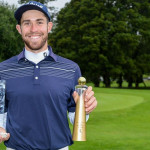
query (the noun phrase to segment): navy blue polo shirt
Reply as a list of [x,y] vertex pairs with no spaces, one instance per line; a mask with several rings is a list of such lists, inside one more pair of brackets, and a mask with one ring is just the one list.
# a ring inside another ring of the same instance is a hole
[[27,60],[24,55],[24,50],[18,55],[11,58],[1,63],[0,64],[0,78],[6,80],[6,102],[7,118],[6,129],[11,135],[9,140],[5,142],[5,145],[16,150],[54,150],[59,149],[72,144],[72,138],[71,133],[69,127],[67,116],[67,112],[75,112],[75,103],[73,99],[72,94],[77,83],[78,79],[81,75],[80,70],[77,64],[72,61],[59,56],[53,53],[51,47],[49,47],[50,56],[48,56],[42,61],[37,64]]

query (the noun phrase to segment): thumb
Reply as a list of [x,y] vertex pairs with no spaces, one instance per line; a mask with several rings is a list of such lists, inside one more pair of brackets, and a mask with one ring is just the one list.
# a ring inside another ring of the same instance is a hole
[[10,133],[7,133],[7,137],[5,138],[6,142],[10,137]]
[[79,96],[77,92],[75,90],[72,95],[74,99],[74,100],[76,104]]

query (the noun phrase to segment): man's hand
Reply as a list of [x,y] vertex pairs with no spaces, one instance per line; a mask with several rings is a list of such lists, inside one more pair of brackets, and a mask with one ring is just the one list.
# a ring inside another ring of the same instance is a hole
[[5,135],[6,131],[6,130],[0,127],[0,143],[6,141],[10,138],[10,134],[8,132],[7,135]]
[[[95,97],[94,96],[94,91],[93,93],[92,88],[90,85],[86,91],[85,96],[85,108],[86,114],[88,114],[93,111],[96,107],[97,105],[97,101]],[[77,102],[78,98],[78,93],[75,91],[74,90],[73,97],[75,101],[75,104]]]

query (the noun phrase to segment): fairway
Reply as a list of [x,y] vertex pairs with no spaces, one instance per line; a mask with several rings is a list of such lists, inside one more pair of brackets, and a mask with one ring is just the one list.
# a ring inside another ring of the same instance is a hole
[[[150,150],[150,95],[150,91],[148,90],[125,89],[105,88],[94,88],[95,95],[98,101],[98,105],[96,109],[90,114],[90,118],[87,124],[87,142],[75,142],[71,147],[70,145],[69,150]],[[6,150],[2,146],[4,145],[0,143],[0,150]],[[73,127],[70,123],[71,132]]]

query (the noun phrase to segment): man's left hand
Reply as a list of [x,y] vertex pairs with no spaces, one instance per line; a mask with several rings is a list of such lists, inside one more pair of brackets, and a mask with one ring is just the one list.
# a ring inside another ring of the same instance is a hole
[[[92,91],[92,87],[90,85],[86,91],[85,96],[85,108],[86,114],[88,114],[93,111],[96,107],[97,105],[97,101],[95,97],[94,96],[94,91]],[[78,99],[78,93],[75,91],[74,90],[73,97],[75,101],[76,103]]]

